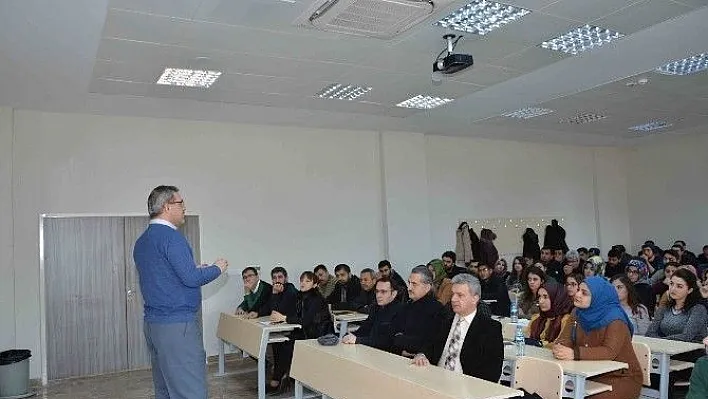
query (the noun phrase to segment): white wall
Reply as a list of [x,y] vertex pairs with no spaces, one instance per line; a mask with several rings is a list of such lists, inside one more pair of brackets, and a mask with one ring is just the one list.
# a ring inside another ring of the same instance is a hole
[[13,223],[12,200],[12,125],[12,110],[8,108],[0,108],[0,349],[13,347],[15,340],[15,302],[13,256]]
[[[598,245],[597,234],[598,230],[593,193],[593,179],[598,180],[598,207],[600,235],[608,238],[602,242],[603,247],[616,243],[627,243],[629,239],[626,192],[622,179],[612,175],[623,171],[593,161],[593,157],[611,159],[617,156],[619,150],[555,145],[531,145],[524,143],[484,140],[472,140],[455,137],[427,136],[427,157],[432,249],[455,249],[450,239],[451,227],[468,218],[557,216],[566,218],[563,225],[567,233],[567,243],[572,248]],[[542,244],[545,226],[534,227]]]
[[[454,247],[454,229],[459,218],[471,216],[530,215],[564,215],[570,245],[595,245],[598,232],[614,241],[628,242],[627,197],[621,159],[615,150],[444,137],[388,132],[338,131],[154,119],[14,111],[14,131],[8,111],[0,112],[0,215],[3,221],[14,219],[14,232],[10,235],[4,222],[0,225],[0,247],[15,249],[1,255],[0,262],[3,271],[0,316],[14,316],[15,327],[2,324],[1,345],[33,349],[32,376],[40,376],[40,301],[39,296],[38,225],[40,213],[84,213],[143,214],[148,191],[157,184],[176,184],[182,188],[189,212],[201,216],[203,261],[225,255],[235,269],[254,262],[267,270],[278,261],[288,268],[293,279],[319,262],[331,265],[344,261],[360,271],[386,256],[405,274],[410,267],[440,255],[442,251]],[[205,341],[209,355],[216,353],[215,327],[219,312],[233,310],[242,295],[241,282],[226,275],[204,288]],[[5,277],[14,273],[14,295],[7,294]],[[9,175],[7,159],[14,158],[13,173]],[[599,200],[596,218],[593,180]],[[7,194],[12,191],[14,208]]]
[[630,216],[632,239],[633,243],[640,244],[651,237],[661,248],[667,248],[678,238],[686,241],[690,250],[698,255],[702,250],[703,245],[708,244],[708,149],[708,135],[680,136],[679,137],[660,141],[654,144],[641,147],[630,152],[627,157],[628,171],[628,200],[630,204]]

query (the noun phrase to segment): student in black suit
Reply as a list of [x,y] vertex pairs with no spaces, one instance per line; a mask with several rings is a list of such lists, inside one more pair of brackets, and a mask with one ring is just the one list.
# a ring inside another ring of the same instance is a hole
[[451,302],[455,315],[445,321],[437,337],[430,341],[423,352],[416,355],[413,363],[419,366],[426,366],[432,363],[449,370],[493,382],[499,382],[504,355],[504,348],[501,325],[499,322],[477,312],[477,306],[480,300],[481,287],[478,278],[468,274],[459,274],[452,279],[453,291]]
[[372,305],[367,319],[363,322],[358,330],[343,337],[342,343],[347,344],[361,344],[386,351],[391,351],[393,332],[393,325],[394,321],[405,305],[396,300],[397,294],[399,289],[394,281],[386,277],[381,277],[376,283],[375,289],[376,295],[376,304]]
[[437,335],[442,322],[447,314],[442,304],[435,298],[433,290],[433,276],[426,266],[418,266],[413,268],[409,277],[408,285],[409,301],[394,322],[393,330],[394,334],[391,352],[402,356],[411,357],[420,352],[424,345]]

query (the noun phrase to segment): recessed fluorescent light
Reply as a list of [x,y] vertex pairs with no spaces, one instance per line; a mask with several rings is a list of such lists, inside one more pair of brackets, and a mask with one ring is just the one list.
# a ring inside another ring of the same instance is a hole
[[208,88],[217,80],[222,73],[218,71],[198,70],[171,68],[166,68],[156,83],[159,85],[167,85],[189,87],[195,87]]
[[436,97],[423,95],[418,95],[401,102],[395,105],[398,107],[406,108],[423,109],[430,109],[438,107],[444,105],[453,101],[453,99]]
[[513,111],[508,113],[502,114],[502,116],[507,117],[523,119],[528,119],[548,114],[555,112],[549,109],[533,107],[528,107]]
[[642,132],[648,132],[652,131],[671,127],[673,124],[662,121],[652,121],[648,123],[640,125],[633,126],[628,129],[630,130]]
[[585,25],[560,36],[543,42],[540,46],[543,48],[575,55],[579,53],[602,45],[623,37],[624,34],[607,29],[595,26]]
[[680,76],[687,75],[703,71],[708,69],[708,53],[702,53],[683,59],[670,62],[656,69],[656,72],[667,75],[676,75]]
[[318,96],[316,97],[330,99],[353,100],[368,92],[373,88],[369,87],[365,87],[348,84],[334,83],[327,86],[315,95]]
[[514,21],[532,12],[526,9],[518,7],[485,0],[475,0],[437,22],[434,25],[458,31],[477,34],[484,35],[501,26]]
[[592,113],[580,113],[575,116],[570,118],[561,119],[560,122],[563,123],[581,124],[598,121],[606,118],[606,116]]

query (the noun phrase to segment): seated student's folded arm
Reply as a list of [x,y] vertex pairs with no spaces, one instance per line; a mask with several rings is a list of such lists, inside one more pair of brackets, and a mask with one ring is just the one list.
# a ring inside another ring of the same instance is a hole
[[690,308],[688,320],[684,326],[683,332],[681,333],[665,336],[665,339],[689,342],[694,341],[696,337],[704,336],[706,332],[706,327],[708,324],[706,307],[699,303]]
[[623,346],[627,341],[631,341],[630,333],[628,327],[623,321],[615,320],[606,327],[606,331],[604,335],[604,340],[600,346],[591,347],[579,346],[575,352],[580,356],[574,360],[613,360],[617,358]]
[[577,321],[573,315],[570,315],[567,322],[563,326],[559,335],[553,343],[562,345],[569,348],[573,348],[572,335],[572,331]]

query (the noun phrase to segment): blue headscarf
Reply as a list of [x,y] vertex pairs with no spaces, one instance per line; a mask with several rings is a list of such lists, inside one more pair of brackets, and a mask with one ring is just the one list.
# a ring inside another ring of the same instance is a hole
[[621,320],[627,325],[630,331],[630,335],[634,335],[633,326],[626,313],[621,306],[616,289],[608,281],[601,277],[593,276],[583,281],[588,285],[592,296],[590,306],[585,309],[576,309],[577,320],[584,331],[589,332],[596,329],[605,327],[615,320]]

